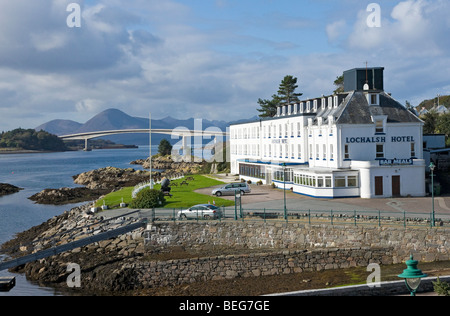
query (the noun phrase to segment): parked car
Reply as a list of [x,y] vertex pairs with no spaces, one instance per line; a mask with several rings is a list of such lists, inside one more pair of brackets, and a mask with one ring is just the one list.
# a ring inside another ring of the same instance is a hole
[[242,195],[243,194],[251,193],[251,189],[249,185],[245,182],[240,182],[242,183],[234,183],[228,184],[220,188],[212,190],[212,194],[217,196],[228,195],[234,195],[236,191],[240,191]]
[[179,219],[197,218],[212,219],[216,219],[221,217],[222,215],[220,208],[214,205],[210,204],[199,204],[193,206],[188,209],[179,211],[177,215]]

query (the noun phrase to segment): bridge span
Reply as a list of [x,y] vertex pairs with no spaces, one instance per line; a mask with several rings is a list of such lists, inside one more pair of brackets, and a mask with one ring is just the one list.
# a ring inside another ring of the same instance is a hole
[[150,132],[156,134],[163,134],[176,136],[183,137],[183,148],[185,148],[186,140],[187,137],[195,137],[212,136],[216,137],[218,136],[225,137],[229,134],[226,132],[219,131],[218,132],[219,128],[209,128],[205,130],[190,130],[186,128],[180,127],[181,128],[169,129],[133,129],[113,130],[103,131],[89,132],[73,134],[63,135],[58,137],[64,140],[85,140],[85,150],[88,150],[88,140],[91,139],[102,137],[110,135],[125,134],[149,134]]

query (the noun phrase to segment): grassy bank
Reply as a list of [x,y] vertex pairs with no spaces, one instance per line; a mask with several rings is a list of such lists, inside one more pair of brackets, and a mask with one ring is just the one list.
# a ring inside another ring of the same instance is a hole
[[[166,198],[167,203],[164,208],[187,208],[196,204],[211,203],[214,201],[217,206],[230,206],[234,205],[234,201],[227,200],[210,195],[206,195],[194,192],[195,190],[224,184],[224,182],[206,177],[201,175],[191,175],[194,180],[186,181],[189,185],[180,185],[186,178],[175,180],[171,182],[172,186],[171,194],[174,196]],[[122,201],[128,205],[132,200],[132,192],[135,187],[128,187],[121,190],[108,194],[104,198],[97,201],[96,206],[98,207],[104,204],[111,208],[117,207]],[[160,184],[155,185],[155,189],[160,189]]]

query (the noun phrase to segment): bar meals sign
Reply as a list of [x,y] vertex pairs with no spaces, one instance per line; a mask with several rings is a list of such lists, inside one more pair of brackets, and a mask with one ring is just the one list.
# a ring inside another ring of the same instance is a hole
[[382,166],[403,165],[413,165],[413,159],[410,158],[406,159],[399,159],[395,158],[393,159],[379,159],[379,165]]

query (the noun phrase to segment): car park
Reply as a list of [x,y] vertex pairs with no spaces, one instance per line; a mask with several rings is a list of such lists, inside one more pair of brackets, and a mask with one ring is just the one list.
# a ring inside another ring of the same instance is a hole
[[212,191],[212,195],[220,196],[225,195],[235,195],[236,190],[237,191],[242,193],[240,194],[244,194],[251,193],[251,189],[249,185],[245,182],[242,182],[238,183],[231,183],[223,186]]
[[188,219],[192,218],[197,219],[216,219],[222,217],[222,213],[219,207],[216,206],[211,204],[200,204],[192,206],[188,209],[179,211],[177,215],[179,219]]

